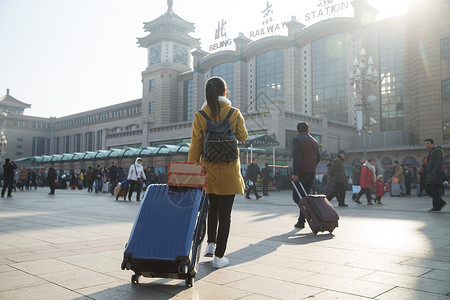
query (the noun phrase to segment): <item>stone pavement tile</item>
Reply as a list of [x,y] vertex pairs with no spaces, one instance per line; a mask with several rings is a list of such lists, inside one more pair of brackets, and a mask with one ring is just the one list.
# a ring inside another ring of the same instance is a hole
[[4,272],[8,272],[10,271],[17,270],[13,268],[6,264],[0,264],[0,273]]
[[48,283],[44,280],[39,278],[21,271],[15,270],[14,271],[4,272],[0,273],[0,292],[26,287]]
[[119,269],[122,261],[121,259],[114,259],[104,256],[93,253],[87,253],[89,254],[84,254],[62,257],[58,259],[65,262],[66,262],[79,267],[98,272],[103,273],[111,272],[115,271]]
[[100,252],[97,252],[98,255],[100,255],[111,258],[116,259],[123,259],[123,256],[125,248],[124,246],[122,249],[117,249]]
[[28,232],[22,233],[23,236],[32,238],[46,243],[53,244],[61,244],[68,243],[70,242],[75,243],[80,241],[80,239],[67,236],[66,236],[62,234],[58,234],[42,231],[30,231]]
[[270,300],[279,299],[277,298],[276,298],[265,296],[258,294],[251,294],[253,295],[246,296],[242,298],[239,298],[239,300]]
[[251,293],[260,294],[264,296],[272,297],[278,299],[301,299],[309,297],[314,295],[324,290],[324,289],[293,283],[275,279],[258,276],[254,276],[249,278],[231,283],[226,286],[230,287],[243,290]]
[[397,300],[401,299],[428,300],[447,300],[450,298],[447,296],[432,293],[415,290],[398,287],[397,287],[375,298],[378,300]]
[[350,266],[359,268],[363,268],[378,271],[383,271],[400,274],[407,275],[416,276],[420,276],[432,270],[430,268],[426,268],[407,265],[400,264],[396,264],[382,261],[383,260],[368,260],[364,259],[357,262],[352,263]]
[[432,279],[445,281],[450,282],[450,271],[437,270],[433,270],[421,276],[421,278],[427,278]]
[[301,258],[292,257],[288,257],[281,255],[277,252],[275,252],[261,257],[254,261],[255,262],[285,267],[291,268],[290,267],[300,266],[308,262],[309,261]]
[[361,279],[384,284],[388,284],[411,289],[440,294],[445,295],[450,293],[450,284],[447,282],[438,280],[419,277],[383,272],[376,272],[370,275],[362,277]]
[[48,283],[40,285],[20,288],[4,292],[0,292],[0,299],[7,299],[12,300],[16,299],[39,300],[43,299],[50,300],[55,299],[53,300],[75,299],[84,299],[88,300],[90,298],[84,297],[80,294],[53,284]]
[[345,278],[337,276],[328,275],[324,274],[317,274],[297,281],[298,283],[323,289],[338,291],[343,293],[347,293],[360,296],[371,298],[375,297],[393,288],[393,285],[388,285],[376,283],[371,282],[357,279]]
[[233,282],[241,280],[252,276],[252,275],[236,271],[236,269],[223,268],[221,269],[214,269],[211,265],[207,265],[203,264],[199,269],[198,273],[195,279],[197,282],[204,281],[220,285],[224,285]]
[[299,279],[311,276],[317,273],[304,270],[285,267],[279,265],[275,265],[259,263],[255,263],[255,264],[239,267],[232,269],[241,273],[241,274],[245,274],[270,278],[284,281],[289,282],[294,282]]
[[40,275],[40,277],[45,279],[48,281],[69,289],[74,290],[107,283],[117,281],[117,279],[113,277],[81,268],[77,268],[79,269],[67,272],[62,272],[52,273]]
[[406,265],[407,265],[419,267],[437,269],[439,270],[450,271],[450,262],[446,262],[434,260],[426,259],[411,258],[411,259],[406,261],[401,264]]
[[144,278],[142,281],[142,285],[146,287],[170,294],[179,297],[178,299],[212,299],[216,300],[229,299],[239,299],[250,294],[248,291],[235,288],[229,284],[227,285],[221,285],[205,281],[194,281],[194,284],[192,288],[186,288],[184,280],[152,279]]
[[30,248],[31,247],[48,246],[49,243],[30,237],[23,236],[16,234],[9,234],[3,235],[2,233],[1,238],[2,242],[6,245],[11,247],[20,248],[25,246]]
[[338,265],[330,263],[313,261],[315,262],[308,262],[302,265],[292,266],[299,269],[322,274],[334,275],[339,274],[340,277],[352,278],[354,279],[370,274],[374,272],[373,270],[366,269],[347,266]]
[[312,297],[311,298],[311,299],[318,300],[331,300],[329,299],[338,300],[363,300],[374,299],[372,298],[358,296],[345,293],[342,293],[328,290],[317,294]]
[[58,272],[66,271],[70,271],[78,269],[77,267],[71,264],[55,259],[39,259],[39,260],[10,264],[10,266],[16,269],[35,275],[39,275]]
[[108,283],[75,290],[76,292],[86,296],[90,299],[106,300],[110,300],[139,299],[147,299],[158,300],[177,299],[170,296],[172,295],[153,289],[149,288],[144,285],[138,284],[125,283],[121,281],[117,281]]
[[10,260],[17,263],[22,262],[33,261],[41,259],[56,258],[62,257],[68,255],[72,255],[75,253],[69,252],[60,251],[56,249],[56,250],[49,251],[45,251],[38,253],[30,252],[22,253],[7,255],[5,257]]
[[12,252],[15,248],[16,250],[16,248],[9,245],[8,245],[1,243],[0,244],[0,253],[4,251],[11,250]]

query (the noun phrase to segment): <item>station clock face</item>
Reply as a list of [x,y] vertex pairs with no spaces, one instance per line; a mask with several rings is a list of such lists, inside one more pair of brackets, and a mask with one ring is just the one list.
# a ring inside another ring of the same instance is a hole
[[150,49],[150,63],[151,65],[162,62],[161,61],[161,45],[154,47]]
[[187,49],[176,45],[174,45],[173,58],[173,62],[185,65],[187,65]]

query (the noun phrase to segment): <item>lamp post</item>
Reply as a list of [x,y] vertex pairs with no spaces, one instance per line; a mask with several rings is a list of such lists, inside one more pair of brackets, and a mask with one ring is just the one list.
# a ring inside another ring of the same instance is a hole
[[6,149],[7,142],[6,138],[3,132],[0,132],[0,162],[2,162],[3,156],[3,151],[5,147]]
[[363,47],[360,53],[359,60],[355,57],[353,60],[353,64],[352,69],[349,75],[349,81],[353,91],[357,98],[355,102],[355,110],[357,110],[357,127],[359,134],[363,133],[363,147],[364,157],[366,157],[367,147],[367,134],[372,133],[367,129],[371,126],[377,123],[373,118],[369,118],[369,116],[377,99],[375,95],[369,95],[372,88],[378,84],[379,80],[378,71],[374,68],[372,57],[369,57],[366,65],[366,53]]

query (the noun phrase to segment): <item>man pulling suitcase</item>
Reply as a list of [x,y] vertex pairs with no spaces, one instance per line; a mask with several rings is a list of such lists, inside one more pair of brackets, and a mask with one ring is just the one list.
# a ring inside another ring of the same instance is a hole
[[[307,193],[310,193],[314,181],[317,164],[320,162],[320,155],[318,149],[318,143],[309,133],[309,125],[305,122],[300,122],[297,126],[297,135],[293,140],[293,146],[292,150],[293,158],[293,167],[292,180],[296,182],[300,181]],[[301,209],[300,211],[298,221],[294,226],[301,229],[305,227],[305,218]],[[294,188],[293,193],[293,200],[297,205],[301,198]]]

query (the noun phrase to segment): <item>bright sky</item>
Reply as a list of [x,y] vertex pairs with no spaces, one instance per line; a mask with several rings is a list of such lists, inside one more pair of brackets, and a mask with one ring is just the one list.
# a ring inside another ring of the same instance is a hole
[[[4,96],[8,87],[12,96],[19,100],[32,105],[31,109],[24,110],[26,115],[45,117],[60,117],[131,100],[142,98],[141,72],[146,69],[147,59],[146,49],[137,47],[136,38],[148,35],[143,30],[143,23],[157,18],[167,10],[167,0],[38,0],[0,0],[0,97]],[[263,20],[262,12],[267,6],[267,0],[228,0],[218,5],[218,1],[182,0],[174,0],[173,11],[185,20],[195,23],[196,31],[191,35],[201,39],[202,50],[208,51],[211,44],[215,43],[214,35],[219,21],[223,20],[227,22],[225,29],[229,38],[234,39],[240,31],[250,38],[250,32],[260,28]],[[318,4],[331,0],[269,0],[273,13],[273,22],[288,21],[294,14],[297,20],[309,26],[321,19],[313,18],[313,11],[317,11],[322,7]],[[378,20],[405,13],[407,9],[407,0],[367,0],[379,11]],[[348,8],[338,13],[337,16],[352,16],[353,10],[349,0],[334,0],[334,4],[348,3]]]

